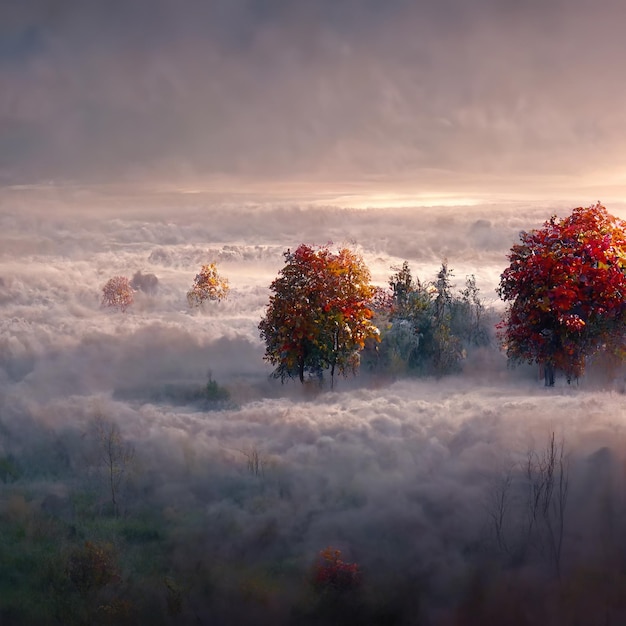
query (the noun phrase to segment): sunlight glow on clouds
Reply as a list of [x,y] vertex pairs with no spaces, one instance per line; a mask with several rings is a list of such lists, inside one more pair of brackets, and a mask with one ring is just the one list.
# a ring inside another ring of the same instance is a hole
[[448,207],[475,206],[485,201],[477,198],[462,197],[444,193],[416,195],[394,193],[384,194],[374,193],[362,196],[354,195],[350,195],[340,196],[332,200],[332,204],[360,209],[375,208],[429,207]]

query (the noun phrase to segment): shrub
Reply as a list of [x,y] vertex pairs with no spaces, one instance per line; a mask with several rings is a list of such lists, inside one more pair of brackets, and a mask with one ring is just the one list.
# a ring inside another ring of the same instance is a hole
[[321,551],[313,570],[312,583],[315,589],[322,592],[343,592],[355,589],[359,587],[361,583],[361,574],[357,564],[345,562],[341,558],[341,551],[332,547],[328,547]]
[[111,544],[99,544],[86,541],[83,546],[74,550],[68,559],[66,571],[70,581],[79,592],[84,595],[93,590],[97,590],[119,579],[119,570]]

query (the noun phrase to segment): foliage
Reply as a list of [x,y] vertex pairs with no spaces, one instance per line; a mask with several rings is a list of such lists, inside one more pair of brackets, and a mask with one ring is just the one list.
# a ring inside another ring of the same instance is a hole
[[195,276],[194,283],[191,289],[187,294],[187,300],[190,307],[195,307],[199,306],[206,301],[220,301],[227,298],[230,290],[228,280],[219,276],[215,263],[211,263],[202,266],[200,272]]
[[275,376],[283,379],[297,376],[303,383],[306,372],[320,378],[324,370],[329,368],[332,382],[336,370],[343,375],[356,370],[359,364],[359,354],[368,339],[378,337],[378,329],[370,322],[373,315],[370,305],[374,290],[370,282],[370,273],[359,255],[346,248],[334,253],[327,247],[315,248],[302,244],[293,252],[284,253],[286,264],[270,287],[272,293],[265,317],[258,326],[266,346],[265,359],[276,366]]
[[460,292],[460,299],[455,300],[453,306],[455,311],[452,317],[452,321],[453,331],[471,345],[487,345],[489,342],[489,333],[485,324],[485,320],[487,312],[485,306],[480,298],[480,292],[476,284],[476,279],[474,275],[466,276],[466,283],[464,288]]
[[514,245],[508,257],[510,264],[502,274],[498,291],[501,298],[509,303],[504,320],[499,324],[500,337],[506,348],[507,356],[514,362],[538,362],[563,371],[570,378],[579,376],[584,372],[586,359],[605,347],[619,355],[623,354],[626,282],[626,244],[625,223],[609,214],[604,206],[598,203],[587,208],[578,207],[566,218],[558,220],[555,215],[539,229],[520,233],[521,243]]
[[86,541],[82,547],[76,548],[68,558],[66,571],[70,581],[77,590],[82,594],[99,589],[119,579],[119,569],[111,544],[103,544]]
[[165,577],[163,582],[167,591],[166,600],[167,614],[173,617],[180,615],[183,605],[184,591],[178,583],[169,577]]
[[101,305],[113,308],[117,308],[124,312],[134,302],[134,294],[133,289],[128,279],[123,276],[115,276],[108,280],[102,289],[102,296]]
[[219,385],[213,378],[210,371],[208,375],[208,380],[203,390],[203,399],[209,402],[227,402],[230,398],[230,392],[226,388]]
[[322,592],[343,592],[352,590],[358,588],[361,583],[361,573],[357,564],[345,562],[341,558],[341,551],[332,547],[328,547],[321,551],[313,570],[312,583],[315,589]]
[[470,347],[484,345],[490,340],[484,317],[485,308],[480,299],[474,276],[467,276],[465,288],[458,294],[453,293],[452,284],[453,273],[444,259],[434,282],[424,284],[412,274],[409,264],[405,261],[402,266],[392,268],[396,272],[389,278],[389,291],[376,295],[376,320],[383,329],[382,342],[380,347],[378,367],[396,373],[411,371],[423,374],[443,375],[458,370],[465,351]]
[[452,331],[451,324],[454,299],[452,292],[451,278],[453,277],[452,271],[448,267],[447,261],[444,260],[437,275],[437,279],[434,285],[436,292],[433,302],[433,307],[432,359],[435,372],[439,375],[457,370],[462,356],[461,341]]
[[120,534],[129,544],[142,544],[159,541],[163,538],[160,529],[140,519],[131,519],[129,520],[124,520],[124,524],[120,528]]
[[0,457],[0,481],[4,483],[9,483],[17,480],[20,475],[20,472],[18,467],[13,459],[7,456],[2,456],[4,457]]
[[[396,522],[425,518],[420,506],[407,518],[405,509],[389,512],[381,542],[359,541],[359,565],[330,547],[310,562],[299,539],[303,528],[311,524],[311,507],[295,507],[303,495],[289,492],[289,485],[303,485],[303,480],[279,478],[272,470],[261,481],[251,481],[227,453],[216,463],[213,448],[196,473],[169,455],[165,475],[156,464],[146,464],[141,487],[123,519],[91,513],[76,505],[79,497],[91,496],[96,510],[97,494],[76,491],[82,478],[75,466],[63,465],[64,475],[55,485],[37,463],[5,490],[0,498],[0,624],[95,626],[107,624],[352,624],[357,625],[435,623],[464,624],[623,624],[626,613],[626,564],[623,546],[624,527],[619,450],[608,446],[572,459],[578,471],[570,472],[565,444],[552,431],[541,445],[504,454],[514,460],[499,486],[500,466],[482,471],[473,497],[468,499],[467,517],[476,523],[466,524],[448,548],[466,547],[468,567],[460,578],[456,568],[433,569],[428,541],[407,543]],[[313,531],[325,534],[323,512],[349,511],[340,534],[349,534],[363,506],[346,509],[335,497],[342,485],[314,481],[309,485],[318,517],[313,519]],[[59,440],[55,435],[38,454],[55,455],[58,444],[89,444],[86,438]],[[433,523],[455,513],[455,500],[446,509],[431,506],[427,518]],[[313,466],[293,464],[288,471],[308,473]],[[15,465],[29,467],[22,446]],[[187,484],[193,497],[179,498],[181,484]],[[59,506],[45,507],[46,494],[55,496]],[[485,517],[494,534],[494,543],[487,542]],[[439,577],[435,589],[428,581],[433,570]],[[347,489],[352,489],[353,476],[345,476]],[[510,619],[511,605],[521,617]],[[256,472],[255,448],[249,451]],[[207,500],[228,506],[207,507]],[[395,463],[381,470],[395,472]]]

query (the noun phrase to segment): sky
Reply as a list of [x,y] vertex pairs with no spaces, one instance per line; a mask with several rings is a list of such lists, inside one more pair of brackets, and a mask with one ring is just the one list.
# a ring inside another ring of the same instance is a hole
[[617,0],[384,0],[134,0],[101,2],[93,0],[6,0],[0,4],[0,184],[5,188],[40,185],[118,186],[167,191],[250,191],[311,195],[335,194],[349,203],[399,204],[411,198],[453,199],[462,203],[497,198],[582,198],[581,202],[626,198],[623,163],[626,156],[626,85],[623,80],[626,41],[622,35],[626,6]]

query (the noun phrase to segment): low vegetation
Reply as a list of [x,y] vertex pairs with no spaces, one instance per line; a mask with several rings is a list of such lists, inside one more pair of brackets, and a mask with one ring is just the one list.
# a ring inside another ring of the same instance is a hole
[[[463,567],[451,567],[449,580],[430,584],[426,557],[430,552],[407,527],[398,537],[388,536],[384,520],[379,520],[380,541],[353,541],[357,549],[321,548],[314,554],[292,533],[301,532],[311,521],[294,488],[297,482],[264,462],[256,447],[224,458],[222,466],[213,465],[212,479],[197,502],[168,502],[158,495],[158,479],[141,474],[142,458],[114,423],[98,415],[85,435],[82,449],[64,451],[74,458],[57,470],[58,479],[52,484],[43,473],[21,467],[19,455],[13,462],[12,478],[0,491],[0,623],[10,625],[188,624],[425,624],[462,626],[475,623],[560,624],[621,624],[626,616],[624,567],[622,503],[618,491],[584,495],[585,487],[570,470],[572,457],[566,441],[551,433],[543,443],[519,454],[519,460],[500,474],[494,470],[473,510],[463,514],[483,521],[463,534]],[[89,472],[78,475],[69,468],[99,450],[109,450],[110,442],[123,453],[94,458],[103,472],[95,482]],[[170,466],[168,481],[186,480],[189,494],[200,488],[193,470]],[[351,545],[349,515],[362,514],[364,503],[347,499],[340,510],[347,516],[343,544]],[[112,493],[110,477],[123,467],[127,481]],[[237,517],[218,504],[235,499],[239,505]],[[314,514],[332,516],[335,505],[329,503]],[[588,510],[581,514],[580,501],[587,499]],[[280,516],[268,514],[274,509],[289,513]]]

